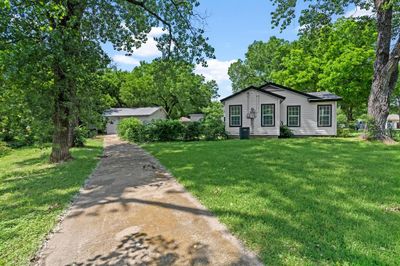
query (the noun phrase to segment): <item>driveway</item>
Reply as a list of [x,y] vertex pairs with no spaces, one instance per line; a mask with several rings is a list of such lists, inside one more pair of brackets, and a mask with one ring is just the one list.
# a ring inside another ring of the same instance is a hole
[[89,180],[55,231],[43,247],[39,255],[38,265],[205,265],[261,265],[252,253],[245,250],[240,242],[228,232],[226,228],[190,194],[168,174],[154,158],[138,146],[121,141],[115,136],[106,136],[104,156]]

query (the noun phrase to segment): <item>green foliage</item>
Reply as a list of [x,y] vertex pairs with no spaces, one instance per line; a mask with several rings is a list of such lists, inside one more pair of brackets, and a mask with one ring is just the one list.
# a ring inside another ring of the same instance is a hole
[[89,131],[86,127],[82,126],[79,126],[74,129],[73,138],[73,146],[76,147],[84,147],[88,137],[89,137]]
[[124,119],[123,119],[118,123],[117,130],[118,135],[123,139],[135,142],[139,142],[143,141],[143,139],[142,134],[144,125],[143,124],[139,119],[135,118],[126,118]]
[[358,19],[347,19],[338,19],[334,24],[319,28],[308,34],[301,34],[299,39],[290,43],[273,37],[266,43],[256,42],[250,45],[246,54],[246,59],[232,64],[228,72],[233,83],[234,92],[250,85],[260,85],[268,81],[272,81],[304,92],[317,91],[329,91],[340,96],[344,99],[339,103],[346,116],[347,123],[352,122],[356,116],[366,112],[368,97],[372,83],[373,71],[374,51],[377,33],[374,21],[366,18]]
[[50,148],[25,147],[13,150],[7,155],[0,159],[0,205],[0,265],[30,265],[32,259],[48,233],[58,224],[61,215],[70,205],[73,198],[78,192],[96,165],[102,152],[102,141],[98,139],[89,139],[85,148],[72,148],[73,160],[60,164],[50,164],[48,159]]
[[[100,45],[109,41],[116,50],[123,50],[130,54],[147,41],[147,34],[155,27],[162,27],[166,32],[157,38],[158,47],[165,58],[177,58],[192,63],[205,63],[205,59],[213,56],[214,49],[208,44],[202,26],[202,19],[195,10],[199,3],[195,0],[188,0],[178,6],[175,1],[129,1],[108,0],[92,1],[67,0],[63,1],[38,1],[10,0],[0,8],[0,102],[4,99],[2,93],[6,94],[6,104],[0,103],[0,121],[6,115],[11,117],[10,121],[1,121],[0,132],[8,138],[16,138],[15,131],[23,131],[28,125],[32,130],[43,128],[43,132],[52,131],[54,138],[52,161],[60,161],[64,160],[57,151],[65,142],[70,128],[77,126],[69,121],[82,121],[86,125],[101,125],[101,112],[108,106],[122,104],[114,89],[118,82],[112,77],[101,77],[110,61]],[[13,94],[18,96],[17,103],[21,108],[7,108],[13,100]],[[17,119],[30,120],[27,124],[19,123]],[[194,18],[200,23],[194,23]]]
[[366,142],[355,139],[323,138],[262,139],[251,139],[245,142],[234,140],[206,143],[186,142],[146,144],[144,147],[159,159],[177,179],[223,222],[237,236],[257,254],[265,265],[397,265],[400,258],[400,234],[393,232],[400,232],[399,213],[400,194],[398,190],[400,186],[399,170],[400,160],[400,145],[385,145],[374,142]]
[[337,122],[337,127],[338,129],[343,128],[349,127],[352,124],[349,124],[348,119],[347,121],[346,115],[341,108],[338,108],[337,110],[337,114],[336,118]]
[[289,127],[285,125],[281,125],[280,128],[280,138],[290,138],[294,136],[293,132],[292,131]]
[[178,120],[173,120],[167,119],[169,120],[156,120],[151,123],[152,125],[151,135],[152,135],[151,139],[155,141],[169,141],[178,140],[182,139],[185,133],[185,128],[183,124]]
[[219,102],[213,102],[207,107],[203,108],[204,118],[202,124],[203,122],[203,128],[206,141],[207,140],[225,139],[227,135],[225,131],[225,126],[223,121],[222,118],[224,114],[223,111],[223,105]]
[[196,122],[191,122],[185,123],[184,138],[184,140],[191,141],[195,140],[199,140],[203,132],[202,127],[202,123],[200,122],[194,121]]
[[218,102],[213,102],[211,105],[203,109],[206,117],[200,122],[195,122],[183,123],[179,120],[168,119],[166,120],[154,120],[149,123],[144,124],[139,120],[135,118],[129,118],[121,120],[118,125],[117,130],[118,134],[122,139],[138,143],[146,142],[169,141],[183,140],[190,141],[203,139],[210,140],[225,139],[226,135],[223,121],[221,119],[223,115],[222,105]]
[[340,137],[351,137],[352,135],[352,130],[349,128],[337,128],[337,136]]
[[289,50],[289,42],[282,39],[277,38],[273,36],[266,43],[261,41],[255,41],[249,46],[245,56],[245,61],[239,60],[231,65],[228,70],[228,73],[232,82],[233,93],[250,86],[253,85],[257,86],[272,80],[272,73],[275,71],[281,70],[282,66],[282,60]]
[[0,141],[0,157],[4,156],[11,152],[11,148],[7,145],[7,143]]
[[367,129],[365,133],[365,137],[369,140],[375,140],[378,135],[379,137],[379,133],[381,132],[379,125],[377,125],[376,121],[373,117],[369,116],[368,116],[366,120],[366,127]]
[[126,75],[126,82],[123,83],[121,88],[120,97],[125,105],[133,107],[136,106],[162,106],[170,119],[175,119],[190,113],[195,113],[199,111],[210,103],[212,98],[216,98],[218,88],[215,81],[210,81],[206,82],[204,77],[200,75],[194,74],[194,65],[182,61],[168,60],[156,60],[150,63],[141,62],[140,66],[133,69],[132,72]]

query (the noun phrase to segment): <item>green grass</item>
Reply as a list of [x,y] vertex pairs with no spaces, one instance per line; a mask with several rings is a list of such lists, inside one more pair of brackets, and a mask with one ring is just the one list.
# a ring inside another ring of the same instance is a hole
[[241,239],[268,265],[397,265],[400,261],[400,145],[388,145],[366,142],[355,139],[327,138],[303,138],[301,139],[277,139],[233,140],[216,142],[166,143],[147,144],[143,146],[158,158],[177,178],[190,191]]
[[48,163],[50,149],[26,148],[14,149],[9,155],[0,158],[0,265],[27,265],[32,257],[39,247],[45,236],[55,225],[59,216],[68,205],[73,197],[78,191],[94,168],[98,160],[97,156],[102,153],[102,141],[98,139],[88,140],[87,147],[72,149],[72,154],[75,159],[66,163],[54,165]]

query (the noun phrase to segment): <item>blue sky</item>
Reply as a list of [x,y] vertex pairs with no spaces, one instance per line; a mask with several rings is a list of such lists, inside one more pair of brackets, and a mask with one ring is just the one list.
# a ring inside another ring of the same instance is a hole
[[[266,41],[272,36],[277,36],[288,40],[292,40],[296,39],[299,26],[297,20],[284,31],[280,34],[279,29],[272,29],[271,24],[271,18],[270,13],[276,8],[267,0],[200,0],[201,5],[198,9],[200,13],[207,15],[206,35],[210,38],[209,42],[215,49],[216,59],[208,61],[209,68],[196,67],[196,72],[203,75],[208,79],[212,79],[216,80],[219,86],[219,93],[222,97],[231,94],[231,85],[227,71],[230,64],[239,58],[243,59],[248,47],[253,41],[258,40]],[[162,33],[160,28],[155,28],[150,32],[148,42],[140,48],[130,57],[126,57],[123,52],[118,52],[113,50],[111,44],[104,45],[105,50],[113,60],[115,65],[119,68],[125,70],[131,70],[138,65],[141,60],[149,61],[160,55],[155,45],[155,41],[151,38]],[[357,10],[349,10],[350,13]]]

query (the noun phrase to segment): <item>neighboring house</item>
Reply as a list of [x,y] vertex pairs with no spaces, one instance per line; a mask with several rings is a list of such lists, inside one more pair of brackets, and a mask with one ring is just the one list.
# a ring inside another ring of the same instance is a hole
[[178,120],[181,121],[183,123],[195,122],[199,122],[203,120],[204,116],[204,114],[198,113],[196,114],[189,114],[188,117],[182,117]]
[[398,114],[390,114],[387,119],[386,128],[399,129],[400,129],[400,125],[399,116]]
[[103,115],[107,118],[107,122],[106,129],[107,134],[117,134],[117,126],[121,119],[132,117],[134,117],[146,123],[157,119],[166,119],[167,115],[165,111],[162,107],[144,107],[140,108],[113,108],[105,111]]
[[186,117],[181,117],[179,120],[180,122],[185,123],[190,123],[191,122],[190,118]]
[[323,92],[305,93],[287,87],[272,83],[268,83],[259,87],[252,86],[231,95],[221,100],[224,105],[224,114],[225,128],[229,136],[239,136],[239,131],[241,127],[246,127],[250,128],[250,135],[255,136],[280,136],[280,125],[287,125],[295,135],[302,136],[333,136],[337,134],[337,125],[336,121],[337,101],[342,98],[329,92]]
[[193,113],[195,114],[190,114],[189,117],[191,122],[197,122],[201,121],[204,117],[204,114],[200,113]]

